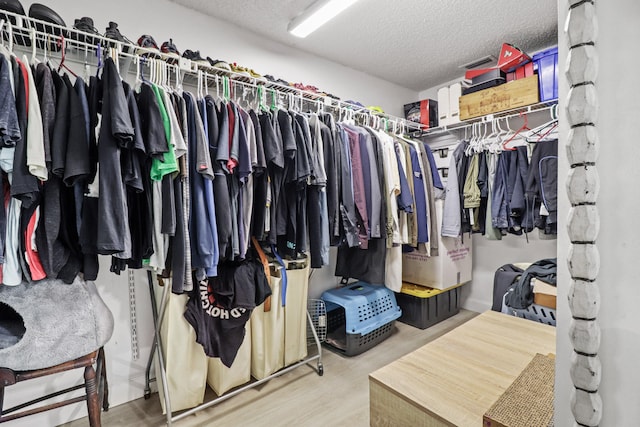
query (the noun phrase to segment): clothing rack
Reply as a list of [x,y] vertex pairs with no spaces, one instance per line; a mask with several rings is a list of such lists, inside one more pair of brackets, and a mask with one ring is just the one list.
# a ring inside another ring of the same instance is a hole
[[[289,99],[290,109],[297,96],[300,102],[310,102],[320,108],[331,108],[352,118],[358,116],[369,123],[385,121],[405,129],[413,129],[420,125],[390,115],[373,113],[367,109],[310,92],[267,81],[261,81],[236,74],[227,70],[205,67],[183,58],[172,64],[166,60],[177,60],[163,53],[116,41],[97,35],[86,33],[6,11],[1,11],[9,20],[0,19],[0,31],[3,47],[6,42],[10,51],[19,51],[34,58],[37,52],[44,52],[45,61],[59,59],[59,69],[63,68],[72,73],[65,65],[67,61],[84,65],[86,73],[90,66],[101,68],[104,55],[112,58],[122,76],[129,73],[132,64],[136,65],[136,79],[140,78],[140,66],[145,66],[156,73],[156,78],[167,84],[175,83],[180,88],[186,78],[194,79],[199,83],[197,88],[200,95],[210,87],[208,82],[219,84],[221,77],[225,77],[230,89],[240,87],[243,91],[247,89],[271,93],[274,105],[278,101],[275,96]],[[316,369],[319,376],[323,374],[321,341],[311,315],[307,309],[307,319],[318,353],[282,369],[262,379],[247,384],[177,415],[172,413],[160,328],[165,315],[171,286],[164,286],[159,308],[156,303],[152,271],[146,271],[151,298],[154,327],[154,341],[146,372],[145,399],[150,396],[149,375],[155,347],[160,368],[166,413],[167,425],[207,408],[211,407],[247,390],[253,388],[302,366],[317,361]],[[31,46],[16,46],[17,37],[30,41]],[[97,43],[87,43],[87,38]],[[21,25],[13,25],[12,20]],[[153,55],[153,59],[144,55]]]

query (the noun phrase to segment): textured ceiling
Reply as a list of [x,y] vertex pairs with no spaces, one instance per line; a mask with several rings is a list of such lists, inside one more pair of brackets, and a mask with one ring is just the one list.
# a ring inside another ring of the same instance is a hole
[[526,1],[498,0],[361,0],[305,39],[299,39],[286,32],[289,21],[311,4],[314,0],[245,0],[223,1],[195,0],[171,0],[176,3],[234,24],[268,38],[300,49],[414,90],[427,89],[461,76],[464,72],[458,66],[487,55],[498,56],[502,42],[509,42],[529,52],[557,44],[557,0],[530,0]]

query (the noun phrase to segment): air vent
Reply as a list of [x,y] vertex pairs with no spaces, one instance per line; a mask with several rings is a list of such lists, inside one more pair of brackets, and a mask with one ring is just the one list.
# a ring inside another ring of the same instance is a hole
[[457,66],[462,69],[473,69],[493,62],[497,60],[496,56],[491,55],[487,55],[487,56],[482,57],[468,63]]

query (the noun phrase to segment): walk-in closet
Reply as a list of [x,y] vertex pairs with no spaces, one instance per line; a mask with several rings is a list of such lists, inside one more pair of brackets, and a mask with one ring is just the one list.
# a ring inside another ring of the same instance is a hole
[[567,0],[465,2],[357,0],[227,1],[170,0],[144,1],[1,0],[0,5],[0,215],[0,426],[479,426],[494,427],[633,426],[640,425],[638,351],[635,269],[640,240],[634,231],[637,116],[634,44],[640,37],[640,5],[630,1]]

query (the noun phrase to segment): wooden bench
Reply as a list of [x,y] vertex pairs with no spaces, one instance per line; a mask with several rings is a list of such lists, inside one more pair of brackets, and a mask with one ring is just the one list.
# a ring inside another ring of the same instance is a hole
[[400,425],[433,427],[450,426],[481,426],[483,415],[529,363],[536,353],[548,354],[555,353],[555,327],[491,311],[478,316],[434,341],[390,364],[370,374],[370,426],[396,426]]

